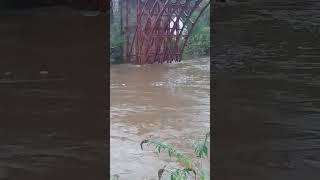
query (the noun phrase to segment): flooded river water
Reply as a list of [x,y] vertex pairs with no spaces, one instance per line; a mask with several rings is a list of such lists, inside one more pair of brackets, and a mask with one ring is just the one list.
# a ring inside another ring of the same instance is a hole
[[[215,64],[214,72],[216,81],[214,89],[215,98],[212,104],[216,109],[214,128],[214,148],[213,176],[220,180],[299,180],[303,179],[318,180],[320,175],[320,62],[320,38],[319,34],[320,16],[320,2],[312,0],[257,0],[253,1],[231,1],[230,5],[216,10],[212,60]],[[104,122],[94,124],[95,117],[102,105],[97,106],[96,99],[104,98],[104,93],[98,94],[93,90],[83,93],[92,81],[84,76],[77,87],[57,84],[45,85],[20,84],[16,85],[1,84],[0,113],[1,111],[0,179],[90,179],[94,176],[101,178],[105,177],[105,155]],[[118,174],[121,179],[156,179],[158,169],[168,162],[165,157],[158,158],[152,151],[141,151],[139,144],[144,138],[153,135],[172,143],[187,153],[191,152],[190,146],[193,140],[199,138],[209,130],[210,103],[209,98],[210,83],[209,78],[209,58],[199,58],[172,64],[138,66],[125,64],[111,66],[111,95],[111,119],[110,123],[111,137],[111,174]],[[91,87],[103,88],[98,85],[104,83],[98,82]],[[14,32],[2,26],[8,34]],[[96,137],[87,138],[96,131]],[[3,53],[12,58],[8,50]],[[76,133],[70,133],[74,130],[80,130]]]
[[304,0],[258,0],[256,1],[231,1],[230,6],[218,8],[215,14],[215,30],[213,46],[213,59],[215,63],[216,85],[215,90],[216,98],[212,104],[216,104],[217,120],[215,125],[214,158],[215,178],[221,180],[271,180],[319,179],[320,157],[320,67],[319,59],[320,55],[319,31],[320,23],[320,1]]
[[[0,180],[21,180],[19,179],[42,180],[73,179],[77,180],[100,179],[105,179],[107,172],[107,151],[105,134],[107,125],[106,110],[106,94],[105,74],[107,65],[105,61],[105,54],[104,50],[106,25],[104,16],[83,16],[84,12],[66,7],[55,6],[53,7],[46,7],[19,9],[0,9],[0,156]],[[48,79],[42,79],[39,72],[48,67]],[[11,76],[6,75],[6,72],[11,72]]]
[[111,90],[110,97],[110,110],[111,122],[110,120],[111,139],[110,144],[111,148],[110,156],[111,160],[110,164],[111,174],[118,174],[121,179],[157,179],[157,173],[159,168],[166,164],[167,158],[160,156],[160,160],[152,151],[142,151],[140,148],[140,142],[151,135],[161,138],[168,142],[172,143],[186,153],[192,153],[191,145],[194,140],[201,138],[209,131],[210,123],[210,63],[209,58],[201,58],[197,59],[186,60],[180,63],[171,64],[135,65],[124,64],[111,66],[110,86]]

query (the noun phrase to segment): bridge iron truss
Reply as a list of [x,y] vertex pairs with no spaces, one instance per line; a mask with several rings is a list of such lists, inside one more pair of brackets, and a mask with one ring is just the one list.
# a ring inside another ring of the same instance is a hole
[[128,62],[134,62],[133,57],[135,57],[135,63],[139,64],[156,63],[163,63],[165,62],[170,63],[174,61],[181,61],[183,51],[194,27],[199,18],[204,12],[208,6],[209,8],[210,0],[132,0],[124,0],[123,8],[124,21],[125,55]]

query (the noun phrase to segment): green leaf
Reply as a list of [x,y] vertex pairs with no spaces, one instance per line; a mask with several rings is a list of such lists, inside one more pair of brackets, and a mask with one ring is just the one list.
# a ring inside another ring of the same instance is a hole
[[170,149],[169,148],[168,152],[170,159],[172,157],[173,153],[174,152]]
[[[192,159],[188,157],[181,152],[177,150],[172,146],[174,145],[164,143],[156,139],[148,139],[148,145],[153,145],[155,148],[156,153],[160,153],[162,149],[162,151],[167,151],[170,158],[175,157],[177,162],[184,166],[184,169],[180,169],[178,168],[173,170],[170,175],[170,179],[177,180],[181,180],[179,179],[185,180],[191,176],[192,171],[196,178],[198,172],[200,173],[200,179],[204,179],[204,180],[209,176],[203,175],[202,171],[203,173],[202,169],[196,172],[193,168],[192,165]],[[209,144],[208,140],[209,136],[208,137],[207,134],[205,139],[201,141],[193,143],[193,145],[192,146],[196,155],[201,158],[207,156],[208,154],[208,148]],[[159,172],[158,170],[158,174],[159,176]]]
[[176,180],[176,177],[175,179],[174,175],[171,174],[171,180]]

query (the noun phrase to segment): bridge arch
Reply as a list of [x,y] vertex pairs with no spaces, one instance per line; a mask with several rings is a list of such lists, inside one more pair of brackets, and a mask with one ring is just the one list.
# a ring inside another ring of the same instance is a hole
[[177,61],[181,61],[183,51],[194,27],[200,17],[210,4],[210,0],[138,0],[134,1],[130,0],[125,0],[124,5],[125,27],[124,25],[125,43],[125,55],[127,60],[138,64],[155,63],[160,63]]

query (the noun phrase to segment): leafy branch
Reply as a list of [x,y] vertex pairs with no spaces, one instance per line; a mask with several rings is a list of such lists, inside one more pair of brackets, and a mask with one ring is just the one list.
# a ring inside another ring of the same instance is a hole
[[142,151],[143,149],[143,144],[147,144],[148,146],[153,145],[155,148],[155,152],[159,154],[163,151],[165,150],[167,151],[170,158],[175,157],[177,161],[177,162],[181,163],[186,167],[191,169],[192,167],[192,163],[191,159],[178,150],[174,148],[175,147],[171,144],[168,144],[163,142],[158,139],[154,139],[150,138],[151,139],[147,139],[143,140],[140,144],[141,148]]
[[[158,170],[158,176],[159,180],[163,177],[164,172],[169,172],[170,178],[170,180],[187,180],[192,174],[194,175],[194,179],[197,179],[197,175],[201,180],[206,180],[208,176],[207,175],[201,167],[199,168],[195,167],[193,162],[192,159],[187,156],[180,151],[178,150],[171,144],[166,143],[158,139],[154,138],[150,138],[143,140],[140,144],[141,150],[143,150],[144,144],[148,145],[148,146],[152,145],[154,147],[154,151],[158,154],[159,154],[164,151],[166,151],[171,160],[173,157],[177,160],[175,161],[179,163],[184,167],[180,168],[175,168],[171,170],[167,169],[166,166]],[[207,133],[204,139],[204,140],[194,143],[193,146],[194,152],[197,158],[204,159],[208,157],[208,153],[209,141],[210,133]]]
[[207,158],[208,156],[208,151],[209,143],[208,138],[210,137],[210,133],[207,133],[204,140],[199,142],[197,142],[193,144],[194,152],[196,153],[197,157],[202,158]]

